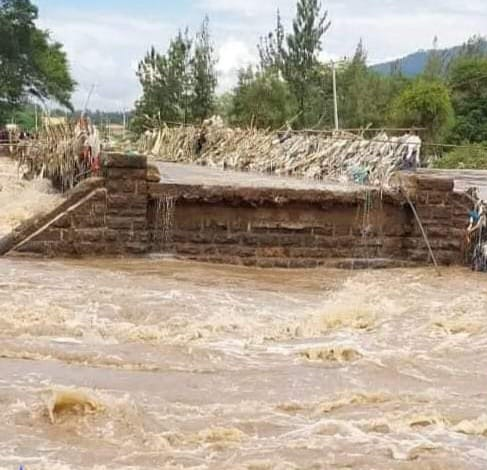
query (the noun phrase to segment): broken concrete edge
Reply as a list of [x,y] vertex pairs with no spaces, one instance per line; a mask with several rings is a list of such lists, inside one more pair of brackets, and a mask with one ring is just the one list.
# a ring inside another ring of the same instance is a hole
[[424,172],[401,171],[393,174],[390,179],[391,191],[399,191],[404,190],[413,201],[415,201],[417,193],[425,189],[432,187],[439,191],[449,192],[453,192],[455,184],[454,179],[451,177],[443,175],[434,175],[430,173]]
[[168,184],[163,183],[148,183],[148,190],[150,198],[154,200],[163,197],[172,197],[177,201],[181,202],[185,201],[189,202],[196,201],[212,204],[219,202],[232,206],[236,205],[259,206],[280,206],[288,204],[309,204],[323,207],[331,203],[336,204],[338,200],[341,205],[356,205],[372,199],[384,201],[393,205],[402,206],[405,202],[400,193],[394,190],[390,191],[375,187],[354,189],[350,191],[336,191],[330,190],[282,188],[219,186],[176,184]]

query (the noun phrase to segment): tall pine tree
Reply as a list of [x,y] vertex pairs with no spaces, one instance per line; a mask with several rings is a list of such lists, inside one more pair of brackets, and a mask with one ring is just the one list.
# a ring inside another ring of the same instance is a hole
[[263,71],[281,72],[283,70],[284,60],[284,47],[285,33],[281,18],[280,11],[277,9],[276,22],[276,27],[275,31],[271,32],[266,36],[261,38],[258,47],[260,62],[260,69]]
[[331,25],[328,19],[328,11],[322,12],[321,2],[317,0],[298,0],[297,7],[297,16],[293,22],[292,33],[287,36],[287,47],[284,53],[284,75],[290,86],[296,98],[300,115],[300,121],[302,125],[315,124],[311,121],[316,118],[312,105],[316,100],[316,93],[320,90],[319,83],[319,63],[318,56],[322,49],[322,41],[325,34]]
[[171,40],[167,53],[161,56],[153,47],[139,64],[137,75],[142,87],[142,96],[136,104],[134,123],[135,130],[141,131],[145,128],[157,126],[164,122],[179,123],[199,122],[210,114],[214,108],[214,96],[217,83],[214,54],[209,32],[209,21],[206,17],[195,40],[190,37],[188,31],[178,33],[176,37]]
[[214,49],[211,40],[209,28],[209,18],[206,16],[196,37],[194,52],[194,56],[192,62],[193,93],[191,107],[193,120],[201,121],[210,116],[214,110],[215,106],[215,91],[217,84],[217,77],[215,68],[216,62],[214,55]]

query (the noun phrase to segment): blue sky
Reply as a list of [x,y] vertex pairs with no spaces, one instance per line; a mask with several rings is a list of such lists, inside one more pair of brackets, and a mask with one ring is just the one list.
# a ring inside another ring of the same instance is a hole
[[[118,110],[132,107],[140,92],[135,73],[136,65],[152,44],[163,51],[177,30],[186,26],[195,31],[205,14],[209,14],[214,43],[218,56],[219,90],[223,91],[233,87],[238,68],[257,61],[256,45],[260,36],[272,29],[275,21],[275,12],[278,7],[283,14],[285,25],[289,26],[295,10],[296,0],[83,0],[33,0],[40,10],[39,26],[50,30],[55,38],[64,44],[71,63],[73,74],[79,85],[74,98],[75,105],[82,106],[93,83],[96,87],[90,107],[108,110]],[[456,0],[323,0],[324,7],[329,11],[332,27],[325,39],[322,56],[323,60],[351,55],[362,37],[368,50],[370,63],[398,57],[422,48],[429,48],[436,34],[439,38],[440,46],[445,47],[461,43],[472,34],[487,34],[487,0],[467,0],[463,3]]]

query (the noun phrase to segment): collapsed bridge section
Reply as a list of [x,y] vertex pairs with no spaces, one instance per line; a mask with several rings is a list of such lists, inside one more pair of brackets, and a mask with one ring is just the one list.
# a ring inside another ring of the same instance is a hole
[[204,174],[199,169],[191,177],[191,167],[183,165],[161,165],[162,181],[149,170],[145,156],[109,154],[105,156],[104,177],[82,183],[60,208],[38,221],[30,221],[2,242],[2,252],[33,253],[51,256],[135,255],[157,252],[193,260],[267,267],[313,267],[321,265],[348,266],[383,266],[408,263],[428,263],[430,255],[422,233],[408,201],[412,201],[439,263],[444,264],[460,264],[464,262],[463,238],[466,216],[472,204],[466,194],[455,192],[453,178],[419,173],[400,173],[401,190],[365,186],[334,186],[299,182],[293,183],[276,178],[236,174],[211,170]]

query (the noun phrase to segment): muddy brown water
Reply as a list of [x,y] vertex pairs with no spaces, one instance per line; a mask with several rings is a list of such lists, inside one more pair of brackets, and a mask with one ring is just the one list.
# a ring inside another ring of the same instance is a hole
[[0,156],[0,238],[7,235],[20,224],[25,221],[36,215],[39,216],[47,213],[63,202],[63,197],[54,190],[50,182],[44,179],[38,179],[31,181],[22,180],[22,171],[15,162],[9,158]]
[[198,264],[165,259],[57,261],[7,258],[0,260],[0,468],[5,469],[82,469],[350,469],[365,470],[415,469],[448,470],[487,468],[487,279],[463,269],[445,269],[440,279],[430,268],[361,272],[327,270],[299,271],[263,270]]

